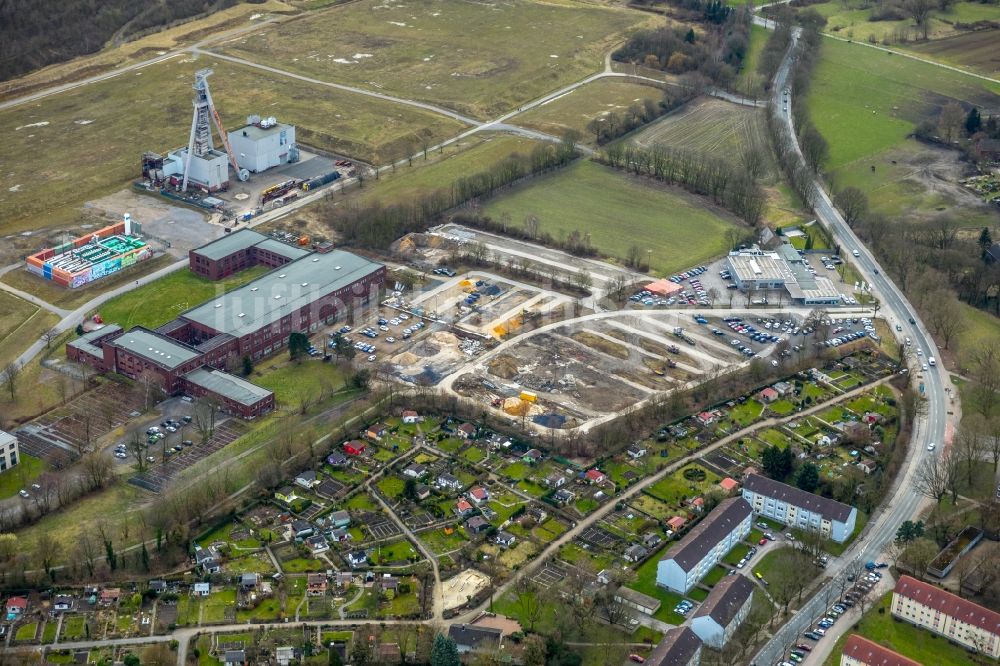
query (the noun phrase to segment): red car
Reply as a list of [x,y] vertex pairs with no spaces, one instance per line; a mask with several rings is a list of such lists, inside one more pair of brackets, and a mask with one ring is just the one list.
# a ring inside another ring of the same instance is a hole
[[768,542],[769,541],[765,538],[761,538],[758,543],[758,545],[763,546],[767,544]]
[[795,646],[798,649],[806,652],[810,652],[812,648],[808,645],[804,644],[799,644]]

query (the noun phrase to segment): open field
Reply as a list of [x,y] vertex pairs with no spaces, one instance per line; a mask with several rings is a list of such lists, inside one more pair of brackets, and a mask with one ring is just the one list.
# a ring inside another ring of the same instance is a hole
[[590,235],[592,245],[622,259],[632,245],[651,250],[650,261],[654,271],[667,274],[697,264],[724,253],[726,249],[725,230],[735,224],[728,214],[713,207],[703,200],[677,189],[670,189],[647,183],[590,161],[581,161],[556,173],[535,180],[489,201],[484,211],[496,220],[505,211],[518,223],[531,213],[539,218],[541,231],[557,236],[575,231]]
[[633,12],[602,8],[569,0],[558,4],[544,4],[527,1],[486,6],[454,0],[417,0],[410,2],[363,0],[288,21],[223,43],[222,48],[228,54],[324,80],[349,84],[441,104],[485,119],[598,70],[604,56],[625,30],[648,19]]
[[413,160],[413,166],[398,166],[396,170],[383,173],[377,181],[369,180],[362,190],[353,189],[345,198],[349,201],[356,200],[365,204],[377,202],[387,205],[409,202],[422,195],[437,189],[449,189],[454,181],[485,170],[514,154],[529,154],[539,143],[530,139],[502,134],[482,133],[468,138],[456,145],[447,147],[440,153],[429,153],[426,162],[422,156]]
[[310,359],[297,364],[288,360],[288,353],[276,355],[262,366],[258,366],[253,374],[249,379],[255,383],[274,392],[276,401],[283,406],[298,409],[303,402],[318,400],[320,396],[344,389],[344,379],[335,365]]
[[1000,86],[925,63],[895,56],[860,45],[824,39],[813,78],[808,101],[813,122],[830,144],[830,155],[826,168],[834,170],[900,144],[920,120],[937,113],[949,98],[990,108],[1000,105]]
[[964,328],[958,333],[958,355],[960,364],[974,353],[982,348],[986,343],[1000,339],[1000,318],[982,310],[970,306],[960,301],[959,302],[963,315]]
[[965,67],[982,74],[996,78],[1000,75],[1000,60],[997,56],[997,44],[1000,39],[1000,30],[967,32],[943,39],[907,45],[905,49],[923,57],[940,61],[954,66]]
[[765,218],[771,226],[779,226],[801,222],[807,217],[797,197],[784,182],[778,169],[770,143],[766,122],[766,109],[756,109],[705,96],[697,98],[666,116],[650,124],[632,136],[631,142],[643,147],[659,146],[692,150],[726,160],[738,160],[742,152],[752,147],[765,154],[765,167],[760,179],[768,198]]
[[[852,629],[852,633],[856,633],[893,650],[922,664],[933,664],[937,666],[964,666],[974,662],[967,651],[942,637],[904,622],[895,620],[889,612],[892,596],[891,591],[871,608]],[[846,632],[837,642],[830,655],[824,663],[825,666],[834,666],[840,663],[840,655],[847,638]]]
[[41,309],[31,303],[4,291],[0,291],[0,338],[0,366],[17,356],[25,347],[38,338],[41,333],[56,317]]
[[633,103],[642,106],[646,99],[657,103],[664,95],[660,88],[612,79],[600,79],[559,97],[516,117],[513,121],[520,125],[558,136],[570,129],[581,132],[583,141],[593,144],[595,136],[586,128],[592,120],[613,113],[623,114]]
[[633,142],[642,147],[660,146],[693,150],[719,158],[736,160],[743,150],[752,147],[762,150],[768,155],[768,171],[775,170],[767,137],[765,110],[743,106],[711,97],[699,97],[668,115],[652,123],[633,137]]
[[[457,133],[462,125],[443,116],[299,81],[203,56],[173,59],[105,81],[0,112],[0,126],[8,137],[0,146],[0,216],[3,233],[39,228],[73,220],[81,203],[117,191],[138,176],[138,158],[143,150],[165,151],[185,143],[189,131],[193,73],[198,68],[213,66],[212,91],[226,127],[243,123],[247,113],[265,111],[298,126],[298,139],[305,144],[366,161],[377,161],[382,155],[397,155],[427,136],[431,143]],[[247,99],[246,90],[253,90],[252,100]]]
[[155,281],[109,300],[100,307],[99,311],[105,322],[118,324],[126,330],[134,326],[157,327],[171,320],[184,311],[197,306],[215,296],[240,286],[271,270],[263,266],[255,266],[222,280],[212,281],[198,276],[186,269],[179,270]]
[[[863,10],[859,1],[832,1],[808,6],[827,18],[826,31],[839,37],[861,41],[876,41],[883,44],[899,43],[901,39],[914,40],[923,37],[922,31],[911,18],[894,20],[872,21],[877,5],[869,4]],[[982,20],[993,21],[1000,20],[1000,6],[975,2],[957,2],[947,10],[934,9],[931,14],[928,32],[929,39],[935,40],[963,33],[954,24],[959,23],[971,23]]]
[[5,499],[14,495],[20,490],[28,487],[46,468],[45,462],[22,452],[19,457],[19,463],[12,469],[0,475],[0,499]]

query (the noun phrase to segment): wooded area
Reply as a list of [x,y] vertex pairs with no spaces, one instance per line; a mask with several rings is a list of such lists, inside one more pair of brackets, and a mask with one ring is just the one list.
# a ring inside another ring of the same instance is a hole
[[[120,43],[136,37],[152,28],[164,27],[174,22],[217,11],[237,4],[239,0],[4,0],[0,5],[0,24],[3,28],[3,38],[0,42],[0,80],[8,80],[45,66],[98,51],[110,42]],[[256,4],[264,0],[245,0]]]

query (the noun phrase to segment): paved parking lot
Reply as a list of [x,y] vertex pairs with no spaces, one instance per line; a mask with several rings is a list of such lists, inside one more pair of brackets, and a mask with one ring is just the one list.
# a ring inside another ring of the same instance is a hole
[[[248,429],[240,420],[223,416],[221,422],[217,422],[213,435],[205,444],[196,443],[176,454],[168,455],[166,461],[155,463],[147,470],[130,478],[129,483],[153,492],[160,492],[173,477],[202,459],[223,448],[243,435]],[[158,459],[162,455],[158,450],[160,444],[149,446],[149,454]]]

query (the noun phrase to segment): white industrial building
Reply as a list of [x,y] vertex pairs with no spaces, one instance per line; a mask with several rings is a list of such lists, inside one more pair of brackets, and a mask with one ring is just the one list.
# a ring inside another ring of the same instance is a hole
[[0,472],[3,472],[16,466],[19,462],[19,446],[17,438],[13,435],[4,431],[0,430]]
[[783,244],[775,251],[764,251],[756,247],[731,252],[727,258],[727,266],[737,287],[746,292],[784,288],[793,301],[806,305],[837,304],[841,302],[840,292],[829,278],[818,276],[809,271],[803,258],[791,244]]
[[[213,149],[208,150],[202,155],[192,154],[189,167],[188,181],[198,187],[214,192],[226,189],[229,185],[229,161],[226,153]],[[188,148],[182,148],[169,152],[163,161],[163,175],[165,179],[174,176],[181,179],[185,172],[184,166],[187,160]]]
[[295,126],[279,123],[274,117],[262,118],[258,116],[248,116],[246,126],[228,132],[228,137],[240,167],[254,173],[259,173],[276,166],[297,160],[298,156],[295,144]]
[[723,501],[683,538],[677,547],[672,549],[658,563],[656,581],[658,585],[684,595],[693,587],[742,539],[750,532],[753,513],[750,505],[740,496]]

